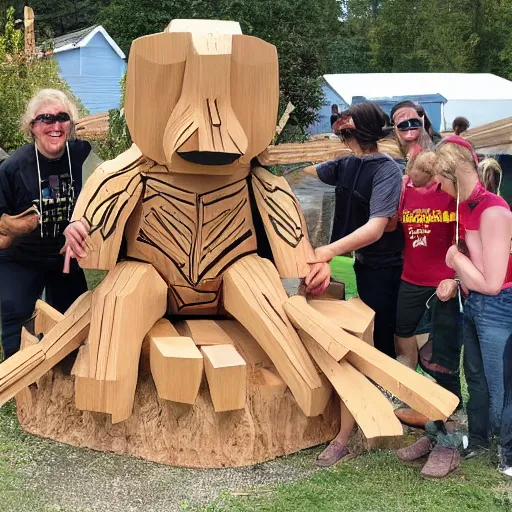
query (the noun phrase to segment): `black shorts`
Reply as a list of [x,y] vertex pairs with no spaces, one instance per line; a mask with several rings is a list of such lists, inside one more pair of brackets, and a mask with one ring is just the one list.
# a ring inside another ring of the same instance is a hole
[[436,287],[415,285],[402,280],[400,284],[397,307],[397,311],[396,328],[395,332],[398,337],[410,337],[418,333],[418,328],[424,317],[426,310],[426,302],[432,303],[435,297]]
[[402,280],[400,285],[397,308],[396,335],[405,338],[410,337],[417,333],[425,314],[427,300],[429,303],[431,320],[429,333],[433,344],[433,357],[431,362],[443,366],[453,372],[458,371],[460,360],[461,341],[460,330],[460,316],[459,301],[457,296],[445,302],[439,300],[435,294],[436,287],[422,286],[412,284]]

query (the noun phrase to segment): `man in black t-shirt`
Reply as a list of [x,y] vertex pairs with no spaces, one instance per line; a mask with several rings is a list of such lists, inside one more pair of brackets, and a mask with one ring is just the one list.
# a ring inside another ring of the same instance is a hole
[[29,103],[23,123],[26,132],[35,141],[20,148],[0,165],[0,295],[2,311],[2,347],[6,358],[19,350],[21,327],[32,315],[36,301],[45,289],[47,302],[63,313],[87,288],[83,272],[74,261],[70,274],[63,274],[64,258],[60,253],[65,241],[64,233],[74,208],[75,200],[82,187],[82,167],[91,152],[91,145],[86,141],[68,140],[73,132],[73,122],[77,115],[76,108],[63,92],[48,89],[40,91]]

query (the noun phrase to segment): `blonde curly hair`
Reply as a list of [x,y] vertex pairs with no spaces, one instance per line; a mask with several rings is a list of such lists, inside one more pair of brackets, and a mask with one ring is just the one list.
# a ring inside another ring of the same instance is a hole
[[36,114],[43,106],[51,104],[56,104],[60,106],[63,112],[67,112],[71,119],[71,126],[70,137],[71,139],[75,138],[75,124],[79,116],[77,107],[71,99],[62,91],[54,89],[43,89],[34,95],[28,103],[24,114],[21,120],[21,129],[28,140],[33,139],[32,128],[32,123]]

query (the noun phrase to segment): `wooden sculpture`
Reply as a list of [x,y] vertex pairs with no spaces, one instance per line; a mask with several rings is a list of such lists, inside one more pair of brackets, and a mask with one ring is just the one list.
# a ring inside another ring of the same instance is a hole
[[[204,467],[255,463],[331,439],[340,425],[333,386],[368,438],[399,435],[403,432],[390,404],[373,383],[379,384],[433,419],[445,419],[457,406],[457,397],[372,348],[373,312],[358,300],[345,302],[304,298],[300,286],[313,255],[301,209],[285,180],[250,162],[267,147],[275,133],[279,90],[276,48],[258,39],[242,35],[238,23],[174,20],[164,33],[142,37],[132,43],[127,77],[126,118],[135,145],[117,158],[100,166],[83,187],[73,217],[88,227],[87,256],[78,261],[83,268],[110,271],[98,288],[82,297],[61,317],[39,303],[34,331],[43,334],[41,343],[25,332],[24,349],[0,366],[0,397],[3,403],[18,392],[19,419],[26,430],[75,444],[136,455],[167,463]],[[80,349],[70,377],[56,369],[50,377],[42,375],[79,345]],[[296,295],[288,297],[282,280],[295,287]],[[52,421],[52,414],[62,420],[66,428]],[[273,261],[259,254],[266,247]],[[38,387],[25,387],[39,378]]]

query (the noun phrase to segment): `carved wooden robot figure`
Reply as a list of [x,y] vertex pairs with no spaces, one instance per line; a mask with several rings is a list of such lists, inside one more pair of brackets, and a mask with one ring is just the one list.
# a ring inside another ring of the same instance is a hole
[[[35,330],[44,334],[41,342],[25,333],[25,348],[0,366],[0,399],[2,403],[52,368],[64,356],[80,346],[73,370],[76,408],[110,414],[113,423],[125,421],[132,414],[143,339],[149,340],[151,373],[160,399],[194,405],[204,372],[215,412],[245,409],[250,395],[247,365],[253,351],[262,348],[274,367],[265,376],[287,386],[306,418],[323,414],[334,386],[367,437],[401,434],[401,427],[389,404],[367,376],[434,420],[445,418],[454,410],[458,400],[448,392],[374,349],[363,340],[371,340],[372,314],[360,301],[310,300],[299,294],[289,298],[280,279],[303,279],[309,272],[307,261],[313,258],[301,209],[286,181],[257,166],[251,169],[251,161],[268,146],[274,134],[278,102],[278,71],[276,47],[256,38],[242,35],[238,23],[173,20],[165,32],[143,37],[132,43],[128,68],[125,113],[134,145],[119,157],[100,166],[84,186],[73,217],[88,227],[87,255],[78,261],[83,268],[111,271],[97,289],[81,297],[63,317],[39,304]],[[274,261],[259,257],[255,224],[262,223]],[[212,319],[227,312],[239,322]]]

